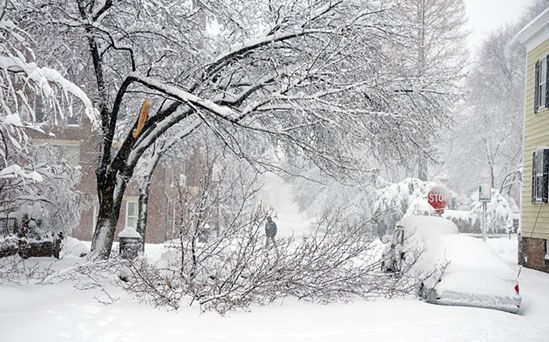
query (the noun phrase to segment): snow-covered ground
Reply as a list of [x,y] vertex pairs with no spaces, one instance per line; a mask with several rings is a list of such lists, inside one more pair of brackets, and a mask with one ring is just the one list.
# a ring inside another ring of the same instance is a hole
[[[139,303],[119,289],[108,287],[106,292],[116,300],[114,304],[101,304],[109,300],[108,295],[90,281],[66,282],[53,285],[25,285],[5,284],[0,287],[0,341],[178,341],[182,340],[205,341],[423,341],[547,341],[549,334],[549,275],[524,268],[520,280],[523,303],[522,313],[518,315],[497,311],[473,308],[436,306],[424,303],[414,299],[402,299],[380,300],[372,302],[358,301],[346,304],[319,305],[288,300],[263,307],[253,307],[251,312],[234,312],[225,317],[212,313],[200,313],[196,307],[182,308],[177,312],[158,309]],[[516,239],[498,238],[489,241],[500,255],[510,263],[515,263]],[[55,269],[66,267],[75,261],[76,256],[66,255],[64,259],[54,264]],[[152,245],[146,248],[156,257],[163,249],[163,245]],[[53,262],[48,258],[36,258],[25,261],[30,264],[38,262],[43,265]],[[75,288],[76,283],[80,288],[90,287],[86,290]]]

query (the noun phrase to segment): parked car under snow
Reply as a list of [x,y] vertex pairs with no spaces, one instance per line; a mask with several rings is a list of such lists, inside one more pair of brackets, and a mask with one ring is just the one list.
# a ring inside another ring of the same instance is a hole
[[418,292],[419,296],[429,303],[447,305],[469,306],[501,310],[513,313],[520,311],[521,298],[515,272],[500,258],[493,249],[480,239],[465,235],[457,235],[457,228],[453,230],[451,221],[438,217],[410,216],[399,221],[399,227],[395,231],[397,240],[388,245],[384,253],[384,271],[400,271],[407,261],[412,262],[407,254],[421,252],[414,260],[410,270],[417,278],[419,283]]
[[392,237],[386,236],[383,240],[387,244],[383,252],[381,266],[382,271],[387,272],[399,272],[406,268],[406,263],[413,264],[424,247],[425,241],[435,236],[443,234],[458,234],[458,227],[452,222],[446,219],[435,216],[426,216],[408,215],[398,221],[394,230]]

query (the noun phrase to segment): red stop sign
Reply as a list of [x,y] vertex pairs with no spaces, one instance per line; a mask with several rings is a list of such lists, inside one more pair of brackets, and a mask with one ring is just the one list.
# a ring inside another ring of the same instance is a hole
[[428,203],[434,208],[437,213],[442,214],[447,203],[442,193],[432,190],[428,193]]

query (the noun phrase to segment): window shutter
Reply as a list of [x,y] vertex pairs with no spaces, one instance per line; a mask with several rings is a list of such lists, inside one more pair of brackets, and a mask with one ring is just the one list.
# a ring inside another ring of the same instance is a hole
[[533,152],[532,159],[532,172],[531,197],[531,202],[534,203],[536,202],[536,152]]
[[545,107],[548,108],[549,108],[549,55],[547,55],[546,58],[546,75],[542,75],[544,76],[546,81],[545,84]]
[[542,188],[541,197],[543,203],[547,203],[547,202],[549,198],[549,149],[545,148],[544,148],[542,153],[543,163],[542,162],[543,168],[543,184]]
[[535,94],[534,103],[534,112],[536,113],[538,112],[539,100],[539,93],[540,73],[540,63],[538,60],[535,65],[535,87],[534,96]]

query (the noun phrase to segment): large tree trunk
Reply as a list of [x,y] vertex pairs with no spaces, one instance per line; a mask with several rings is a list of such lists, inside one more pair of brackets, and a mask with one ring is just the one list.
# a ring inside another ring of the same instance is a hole
[[106,258],[110,256],[116,228],[119,217],[122,200],[128,178],[121,176],[119,173],[116,178],[108,178],[98,177],[97,188],[99,200],[99,207],[97,221],[95,229],[91,248],[93,257]]
[[138,215],[136,231],[141,235],[143,244],[142,245],[142,250],[144,250],[145,244],[146,230],[148,215],[148,202],[149,198],[152,175],[160,158],[160,154],[157,156],[153,156],[152,165],[149,165],[147,172],[143,177],[140,183],[139,189],[138,210]]

